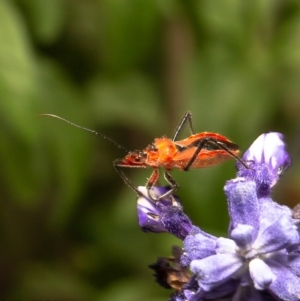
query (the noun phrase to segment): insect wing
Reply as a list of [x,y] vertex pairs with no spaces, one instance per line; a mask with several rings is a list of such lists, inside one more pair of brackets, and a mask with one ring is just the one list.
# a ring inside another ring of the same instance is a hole
[[[234,155],[238,155],[239,151],[238,146],[230,141],[225,137],[215,133],[206,132],[193,135],[186,139],[180,141],[176,141],[175,144],[178,151],[177,152],[173,159],[173,165],[183,170],[187,163],[196,151],[200,143],[204,143],[203,147],[194,162],[192,163],[191,168],[203,168],[212,166],[220,163],[234,157],[228,151],[228,150],[234,154]],[[220,146],[220,145],[224,145],[225,149]]]

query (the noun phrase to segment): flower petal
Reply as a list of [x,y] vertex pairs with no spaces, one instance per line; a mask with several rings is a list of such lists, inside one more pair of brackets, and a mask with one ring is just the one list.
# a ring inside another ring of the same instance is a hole
[[215,254],[216,241],[216,237],[215,237],[208,235],[204,232],[199,229],[198,230],[198,231],[193,233],[193,234],[188,235],[183,242],[183,246],[184,252],[181,258],[181,263],[185,266],[189,266],[190,262],[197,259],[201,259]]
[[276,277],[275,276],[272,272],[270,268],[261,259],[257,258],[254,259],[249,262],[249,271],[255,287],[258,290],[264,290],[268,288],[268,287]]
[[[142,229],[146,232],[148,231],[153,232],[167,232],[167,231],[162,223],[161,224],[160,217],[160,211],[158,207],[157,206],[156,202],[152,201],[148,196],[148,192],[146,188],[147,187],[138,187],[138,190],[145,196],[139,196],[137,202],[137,208],[139,224]],[[168,204],[171,206],[171,203]]]
[[228,206],[229,213],[231,221],[230,223],[229,232],[239,224],[246,224],[252,226],[256,230],[253,234],[254,239],[259,229],[259,204],[258,202],[255,183],[241,178],[237,178],[236,180],[232,180],[227,182],[224,189],[227,196]]
[[235,254],[218,254],[199,260],[195,260],[191,262],[190,268],[192,272],[196,274],[196,278],[200,287],[206,291],[210,291],[214,288],[233,278],[235,273],[244,265],[243,261],[241,257]]
[[[157,232],[168,232],[172,234],[181,239],[184,239],[192,229],[192,224],[188,217],[184,214],[183,209],[179,202],[179,200],[172,196],[172,195],[158,201],[154,201],[149,198],[147,189],[144,187],[138,187],[138,189],[144,196],[139,196],[137,203],[137,207],[138,213],[139,224],[144,231]],[[156,187],[152,189],[152,193],[157,197],[158,197],[168,191],[164,188],[158,188]]]
[[236,251],[236,246],[235,242],[231,239],[221,237],[217,239],[216,249],[216,253],[220,254],[225,253],[235,253]]
[[[164,194],[170,190],[170,188],[168,187],[157,186],[153,186],[151,189],[151,193],[154,198],[157,199]],[[148,190],[145,186],[138,186],[138,190],[145,198],[150,199],[149,197]],[[163,200],[168,200],[167,198]]]
[[281,133],[273,132],[262,134],[256,139],[245,153],[243,159],[247,161],[253,161],[257,163],[264,163],[268,165],[273,170],[277,172],[282,172],[282,170],[290,166],[291,162],[290,158],[285,148],[284,138]]
[[254,179],[257,184],[258,190],[262,195],[267,196],[270,192],[270,188],[276,184],[281,174],[291,165],[291,161],[289,155],[286,150],[282,134],[274,132],[271,133],[263,134],[257,138],[245,153],[243,159],[249,162],[250,169],[245,169],[241,163],[237,162],[238,176],[250,179]]
[[270,198],[269,197],[267,198],[261,198],[259,199],[260,207],[260,231],[262,231],[266,228],[268,227],[284,215],[291,216],[291,210],[288,206],[281,205],[275,202]]
[[300,254],[298,253],[296,254],[290,254],[288,257],[288,265],[295,274],[299,277],[300,277]]
[[254,236],[256,232],[253,226],[247,225],[238,224],[236,228],[231,232],[231,236],[232,238],[235,242],[238,247],[244,249],[249,249],[254,240]]
[[268,264],[274,274],[275,274],[276,278],[277,279],[273,280],[268,289],[271,293],[275,295],[279,300],[288,301],[300,301],[300,280],[292,271],[285,267],[275,262],[270,260]]
[[257,240],[253,243],[253,249],[259,250],[260,254],[268,253],[278,251],[282,249],[285,249],[299,242],[299,234],[296,228],[293,223],[292,219],[287,215],[282,215],[282,217],[277,220],[263,231],[259,233]]

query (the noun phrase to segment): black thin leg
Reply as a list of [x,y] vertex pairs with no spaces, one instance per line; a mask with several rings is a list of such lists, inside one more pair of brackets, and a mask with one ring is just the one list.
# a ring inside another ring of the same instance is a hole
[[190,112],[186,112],[177,128],[173,137],[172,141],[174,141],[176,140],[178,135],[182,129],[182,128],[185,124],[188,119],[189,125],[189,129],[190,127],[191,134],[195,134],[195,132],[193,128],[192,115]]
[[165,195],[160,196],[160,198],[164,198],[172,194],[178,189],[178,185],[174,178],[172,177],[170,173],[166,171],[164,174],[164,177],[166,181],[170,184],[171,188],[169,191],[164,194]]
[[[164,194],[157,198],[152,195],[151,190],[152,188],[156,183],[159,177],[159,170],[155,168],[147,183],[146,184],[146,188],[148,192],[148,196],[154,201],[158,201],[172,194],[177,190],[178,186],[177,182],[174,179],[171,175],[167,172],[164,173],[164,177],[171,187],[171,189]],[[144,197],[144,195],[138,190],[124,173],[121,168],[123,167],[118,165],[118,160],[116,160],[113,164],[117,172],[122,179],[125,183],[127,185],[133,190],[135,191],[138,197]]]
[[132,189],[136,192],[137,196],[142,196],[142,193],[138,190],[124,173],[121,169],[121,168],[123,168],[118,165],[118,161],[114,161],[113,164],[115,169],[124,182]]
[[[178,184],[170,174],[170,173],[166,171],[164,174],[164,177],[165,179],[171,187],[172,188],[165,193],[157,198],[153,196],[152,192],[151,191],[152,188],[155,184],[156,183],[159,176],[159,172],[158,169],[155,169],[149,179],[146,185],[147,190],[148,192],[148,196],[154,201],[158,201],[174,193],[178,188]],[[155,180],[153,181],[152,179],[154,178]]]
[[186,165],[183,170],[185,171],[189,170],[189,169],[194,162],[201,151],[205,146],[211,144],[215,145],[219,148],[224,150],[227,152],[238,161],[246,168],[249,169],[249,168],[246,163],[242,160],[225,146],[221,144],[216,140],[215,139],[210,137],[205,137],[207,138],[203,138],[199,143],[193,155],[190,159]]

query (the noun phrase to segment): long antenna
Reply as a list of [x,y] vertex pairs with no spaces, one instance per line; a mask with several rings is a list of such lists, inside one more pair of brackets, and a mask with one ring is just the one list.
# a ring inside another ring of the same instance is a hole
[[37,116],[39,117],[43,116],[47,116],[59,119],[65,122],[70,124],[71,125],[79,128],[83,130],[88,131],[105,139],[108,140],[116,146],[121,149],[127,152],[128,152],[128,150],[122,146],[112,139],[106,136],[101,133],[95,131],[84,127],[76,124],[65,119],[59,116],[51,114],[41,114]]

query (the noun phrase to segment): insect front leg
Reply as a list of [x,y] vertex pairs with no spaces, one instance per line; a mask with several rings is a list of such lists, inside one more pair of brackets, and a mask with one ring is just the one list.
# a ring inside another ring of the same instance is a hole
[[192,115],[190,112],[186,112],[177,128],[173,137],[172,141],[174,141],[176,140],[178,135],[187,121],[189,122],[189,126],[191,133],[191,134],[195,134],[195,132],[193,128]]
[[164,174],[164,177],[165,179],[171,187],[167,192],[157,198],[152,195],[151,189],[155,184],[157,181],[159,176],[159,172],[158,169],[155,169],[151,175],[146,185],[146,189],[147,187],[149,197],[154,201],[158,201],[169,196],[175,192],[178,188],[178,185],[174,178],[170,175],[170,173],[166,171]]
[[132,189],[136,192],[137,196],[144,196],[138,190],[136,186],[133,185],[133,184],[121,169],[124,166],[120,166],[118,160],[117,160],[113,162],[114,167],[117,172],[122,179],[125,183],[126,184]]
[[164,198],[172,194],[178,189],[178,185],[174,178],[172,177],[170,173],[166,171],[164,174],[164,177],[166,181],[170,184],[171,188],[170,190],[161,196],[160,195],[160,199],[163,198]]
[[152,173],[146,184],[146,188],[148,192],[148,196],[154,201],[158,201],[161,197],[157,198],[154,196],[152,194],[151,190],[153,186],[154,186],[157,181],[159,177],[159,170],[156,168],[155,168]]

